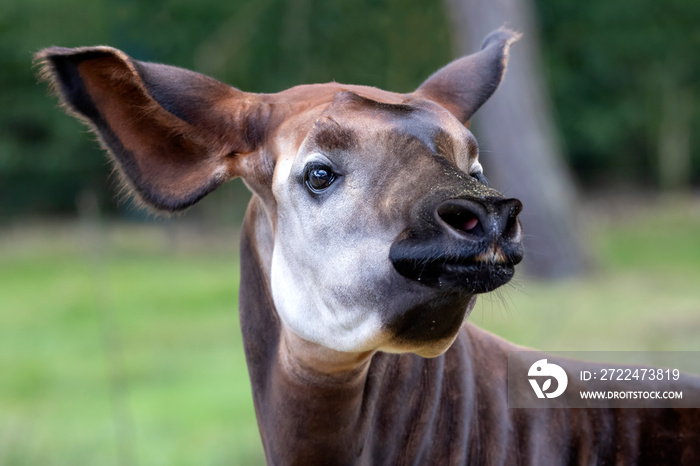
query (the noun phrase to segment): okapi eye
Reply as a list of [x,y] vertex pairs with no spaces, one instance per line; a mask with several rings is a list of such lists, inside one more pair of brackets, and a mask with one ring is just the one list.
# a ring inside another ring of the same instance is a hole
[[470,175],[478,182],[486,186],[489,186],[489,182],[488,180],[483,173],[474,173]]
[[306,173],[305,181],[308,188],[313,192],[320,192],[326,189],[335,181],[336,175],[332,172],[330,168],[324,165],[311,165]]

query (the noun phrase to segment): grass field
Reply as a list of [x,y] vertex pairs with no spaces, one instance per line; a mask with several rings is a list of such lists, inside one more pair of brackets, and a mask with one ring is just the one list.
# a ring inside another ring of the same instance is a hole
[[[263,462],[242,349],[237,312],[237,232],[212,232],[181,225],[178,219],[171,225],[91,225],[44,223],[7,228],[0,233],[0,465],[255,465]],[[513,341],[547,350],[700,350],[700,205],[686,201],[655,205],[623,215],[609,212],[589,216],[597,266],[591,274],[579,279],[544,284],[521,278],[496,295],[483,298],[470,320]]]

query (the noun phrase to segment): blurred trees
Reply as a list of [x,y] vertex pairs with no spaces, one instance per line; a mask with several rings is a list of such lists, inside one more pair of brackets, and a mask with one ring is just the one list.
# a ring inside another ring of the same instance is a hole
[[[110,199],[116,190],[106,190],[110,168],[96,144],[79,124],[56,109],[55,101],[46,97],[45,86],[36,83],[30,54],[47,45],[71,46],[108,44],[122,49],[138,59],[164,62],[201,71],[247,91],[274,92],[302,82],[337,81],[373,85],[397,91],[409,91],[452,57],[447,18],[441,2],[414,0],[201,0],[195,3],[188,0],[28,0],[0,4],[0,222],[19,215],[74,212],[76,195],[87,187],[99,195],[102,206],[114,206]],[[693,0],[671,0],[661,3],[648,0],[623,0],[619,2],[561,0],[537,3],[545,65],[567,158],[585,186],[618,182],[671,186],[700,181],[700,104],[700,53],[700,3]]]
[[[672,0],[661,2],[652,0],[590,1],[557,0],[537,2],[545,64],[568,158],[582,182],[588,185],[620,183],[675,188],[691,182],[697,185],[700,180],[700,26],[700,2],[692,0]],[[668,163],[672,164],[685,172],[679,175]]]

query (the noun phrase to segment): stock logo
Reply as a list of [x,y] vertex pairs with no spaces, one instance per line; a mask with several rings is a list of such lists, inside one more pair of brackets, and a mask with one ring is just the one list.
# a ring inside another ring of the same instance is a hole
[[[534,391],[538,398],[555,398],[561,395],[566,389],[568,382],[568,378],[566,372],[558,365],[552,363],[548,363],[546,359],[541,359],[532,364],[528,372],[528,377],[537,377],[528,379]],[[552,383],[552,378],[556,379],[557,383],[556,389],[549,393]],[[544,379],[542,387],[536,378]]]

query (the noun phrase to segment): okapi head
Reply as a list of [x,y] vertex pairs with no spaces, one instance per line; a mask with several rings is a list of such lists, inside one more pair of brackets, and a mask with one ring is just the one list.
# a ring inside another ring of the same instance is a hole
[[475,138],[467,128],[470,118],[497,88],[504,73],[509,46],[517,37],[504,28],[489,35],[479,53],[457,60],[438,71],[412,93],[400,94],[369,87],[333,83],[298,86],[276,94],[248,94],[201,74],[174,67],[137,61],[110,47],[65,48],[51,47],[36,55],[67,108],[95,131],[134,194],[144,203],[158,210],[177,211],[188,207],[225,182],[239,175],[258,198],[269,224],[270,238],[258,238],[259,243],[269,242],[269,292],[284,329],[309,342],[342,352],[388,351],[437,356],[449,347],[475,303],[476,295],[493,290],[509,280],[522,256],[522,231],[517,217],[522,205],[486,185]]

